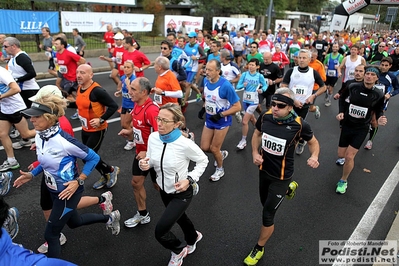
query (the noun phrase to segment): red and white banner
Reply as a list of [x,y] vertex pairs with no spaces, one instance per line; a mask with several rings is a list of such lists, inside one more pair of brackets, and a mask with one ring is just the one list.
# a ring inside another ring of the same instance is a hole
[[203,17],[184,16],[166,15],[164,18],[165,23],[164,24],[164,32],[166,37],[166,35],[167,29],[169,24],[171,24],[175,30],[177,32],[182,24],[182,22],[185,22],[186,33],[193,32],[197,29],[202,31],[203,25]]
[[347,12],[349,15],[354,13],[367,6],[368,5],[365,0],[350,0],[342,3],[342,4],[344,8]]

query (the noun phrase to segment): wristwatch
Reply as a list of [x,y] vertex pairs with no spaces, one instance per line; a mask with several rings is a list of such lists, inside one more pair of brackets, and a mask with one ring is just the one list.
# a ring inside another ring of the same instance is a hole
[[102,118],[101,117],[99,121],[100,123],[101,124],[102,124],[106,121]]
[[143,72],[143,70],[144,69],[140,68],[140,72]]
[[76,180],[76,182],[77,180],[79,185],[84,185],[84,180],[83,180],[78,177]]
[[187,178],[189,181],[190,186],[191,185],[197,182],[191,178],[193,177],[188,176]]

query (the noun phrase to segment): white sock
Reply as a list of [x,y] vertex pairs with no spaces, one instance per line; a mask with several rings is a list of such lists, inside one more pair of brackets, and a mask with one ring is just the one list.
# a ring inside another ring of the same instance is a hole
[[18,161],[14,158],[16,157],[8,157],[7,160],[9,163],[14,163]]

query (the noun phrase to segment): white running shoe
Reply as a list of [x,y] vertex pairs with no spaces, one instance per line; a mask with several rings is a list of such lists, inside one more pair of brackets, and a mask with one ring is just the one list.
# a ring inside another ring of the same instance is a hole
[[20,134],[18,130],[14,128],[13,128],[10,133],[10,135],[9,133],[10,138],[14,139],[20,136]]
[[22,138],[19,142],[12,143],[12,147],[15,149],[22,149],[24,147],[31,147],[32,143],[31,140],[24,141]]
[[108,224],[107,222],[106,226],[107,230],[110,228],[113,235],[118,235],[120,231],[120,222],[119,224],[120,218],[120,213],[117,209],[116,211],[114,211],[109,215],[111,219],[111,223]]
[[[48,252],[48,243],[46,242],[40,246],[40,247],[36,250],[40,253],[44,254]],[[59,241],[60,239],[60,245],[64,245],[65,244],[67,240],[64,234],[62,232],[60,235]]]
[[238,145],[237,146],[237,147],[239,150],[243,150],[246,146],[247,145],[247,141],[245,139],[241,139]]
[[197,238],[194,244],[192,245],[187,245],[188,254],[192,254],[196,249],[196,246],[198,242],[202,240],[203,236],[201,232],[197,231],[196,230],[197,234]]
[[125,221],[124,222],[125,226],[129,228],[131,228],[135,227],[139,224],[145,224],[149,223],[151,219],[149,215],[149,211],[145,216],[141,216],[139,212],[137,211],[136,215],[133,217]]
[[216,182],[220,180],[220,178],[222,178],[224,176],[225,172],[224,173],[224,168],[216,168],[216,170],[214,174],[212,176],[211,174],[210,180],[214,182]]
[[105,198],[105,201],[103,203],[99,204],[100,208],[103,210],[103,214],[106,215],[110,215],[113,209],[112,198],[113,200],[113,195],[111,191],[107,191],[100,195]]
[[369,139],[364,147],[364,149],[371,150],[372,148],[373,142],[370,140]]
[[124,146],[124,150],[132,150],[135,146],[136,148],[136,145],[135,141],[127,141],[126,145]]
[[173,252],[171,252],[171,258],[169,262],[168,266],[181,266],[183,263],[183,259],[187,256],[188,252],[187,247],[184,247],[182,251],[178,254],[176,254]]
[[[227,150],[221,150],[222,158],[222,160],[225,160],[227,158],[228,154],[229,154]],[[214,165],[216,167],[217,167],[217,163],[215,160]]]
[[242,116],[240,111],[235,113],[235,117],[237,121],[237,123],[241,124],[242,122]]

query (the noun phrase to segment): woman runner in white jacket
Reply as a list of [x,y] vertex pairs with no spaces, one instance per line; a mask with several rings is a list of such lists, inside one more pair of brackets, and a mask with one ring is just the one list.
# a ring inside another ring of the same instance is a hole
[[[147,154],[145,159],[140,160],[139,167],[144,171],[153,167],[157,174],[156,181],[160,189],[160,194],[166,209],[156,226],[155,233],[156,239],[166,248],[170,250],[172,254],[169,265],[181,265],[183,262],[183,258],[195,251],[197,242],[202,239],[202,234],[196,230],[193,224],[185,212],[189,205],[193,197],[198,191],[198,186],[197,182],[207,167],[208,159],[202,150],[192,141],[181,134],[180,128],[182,125],[183,115],[179,106],[171,103],[161,107],[157,118],[158,128],[158,132],[154,132],[149,136]],[[177,221],[184,234],[184,241],[179,240],[170,230]],[[189,172],[188,169],[190,161],[196,162],[193,170]]]

